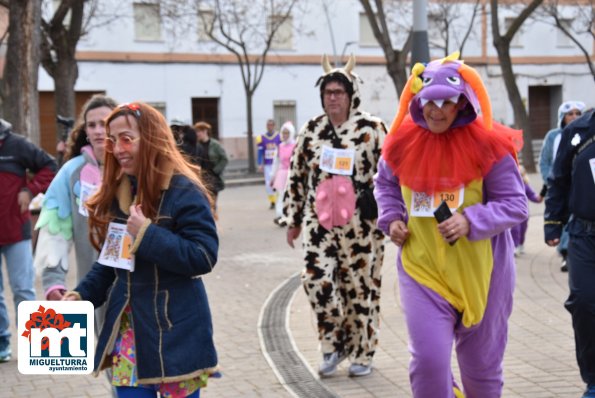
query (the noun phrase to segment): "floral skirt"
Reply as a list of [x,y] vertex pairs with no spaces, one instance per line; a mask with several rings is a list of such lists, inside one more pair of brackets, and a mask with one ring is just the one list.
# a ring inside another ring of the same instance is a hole
[[130,307],[128,305],[123,313],[118,335],[112,353],[112,385],[117,386],[121,386],[134,387],[141,386],[149,388],[153,388],[160,393],[161,397],[174,398],[181,398],[186,397],[201,388],[206,387],[209,376],[206,372],[195,378],[177,382],[161,383],[157,385],[139,385],[137,381],[137,375],[134,332],[131,321],[132,315]]

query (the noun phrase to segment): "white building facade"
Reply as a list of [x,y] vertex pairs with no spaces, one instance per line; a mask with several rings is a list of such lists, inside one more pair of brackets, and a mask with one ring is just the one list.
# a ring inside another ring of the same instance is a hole
[[[244,85],[236,57],[201,33],[201,20],[197,17],[189,19],[182,29],[170,28],[158,4],[136,3],[132,0],[105,0],[106,5],[112,3],[122,16],[110,23],[94,29],[78,44],[79,76],[74,90],[81,93],[103,92],[121,102],[140,101],[151,103],[160,109],[169,120],[176,118],[192,123],[205,120],[213,124],[215,133],[233,159],[247,159],[247,117]],[[361,5],[358,0],[301,0],[279,33],[284,37],[270,52],[264,74],[253,98],[253,126],[255,135],[263,132],[267,119],[273,118],[279,125],[290,118],[298,128],[310,118],[322,112],[318,88],[314,86],[322,71],[320,61],[323,54],[328,54],[333,60],[354,53],[357,60],[355,71],[361,78],[362,108],[380,117],[390,124],[398,106],[397,94],[386,69],[384,54],[374,39]],[[515,38],[511,53],[518,85],[532,120],[541,120],[541,127],[533,134],[539,139],[555,122],[557,106],[565,99],[582,100],[590,106],[595,104],[594,82],[584,57],[577,46],[567,40],[554,27],[543,21],[534,20],[525,25]],[[492,44],[489,10],[489,2],[483,1],[475,18],[472,30],[463,48],[463,59],[481,72],[491,97],[495,119],[507,124],[513,124],[513,114],[502,78],[496,51]],[[456,3],[448,52],[457,51],[457,42],[467,28],[475,6],[475,1]],[[391,22],[395,29],[393,46],[398,49],[402,47],[404,31],[411,26],[411,5],[404,1],[404,6],[394,12]],[[440,2],[428,2],[430,42],[445,43],[438,24],[441,16]],[[42,93],[53,93],[53,80],[41,69],[38,89]],[[518,10],[500,9],[502,30]],[[578,36],[582,44],[593,58],[593,41],[591,36]],[[445,50],[432,47],[431,58],[443,57]],[[572,18],[573,8],[564,11]]]

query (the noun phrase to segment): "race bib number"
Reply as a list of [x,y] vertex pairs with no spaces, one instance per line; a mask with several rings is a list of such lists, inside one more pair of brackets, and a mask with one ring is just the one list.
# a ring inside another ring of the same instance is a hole
[[352,175],[354,166],[355,153],[355,149],[339,149],[326,146],[322,146],[322,150],[320,166],[322,170],[332,174],[341,175]]
[[88,211],[85,204],[88,198],[98,191],[101,185],[93,185],[86,182],[80,181],[80,193],[79,210],[78,208],[79,213],[85,217],[88,217]]
[[276,149],[272,148],[274,149],[266,149],[265,152],[265,156],[264,154],[265,159],[274,159],[276,154]]
[[105,242],[102,248],[98,261],[100,264],[117,268],[125,269],[131,272],[134,271],[134,257],[131,252],[133,240],[126,230],[126,224],[112,223],[109,224]]
[[452,212],[456,211],[456,209],[462,205],[464,198],[464,187],[459,188],[461,189],[449,191],[440,191],[430,195],[423,192],[412,192],[411,213],[412,216],[423,217],[434,217],[434,212],[441,202],[445,201]]

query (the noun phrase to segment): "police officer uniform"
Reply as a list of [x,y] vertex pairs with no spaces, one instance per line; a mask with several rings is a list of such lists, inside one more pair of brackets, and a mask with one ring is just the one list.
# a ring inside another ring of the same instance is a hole
[[591,110],[570,124],[564,129],[556,158],[548,180],[549,188],[545,201],[545,222],[544,226],[546,242],[560,238],[563,227],[567,223],[570,239],[568,249],[570,294],[564,306],[571,313],[575,336],[576,354],[582,379],[589,387],[584,397],[595,397],[595,147],[594,143],[595,133],[595,112]]

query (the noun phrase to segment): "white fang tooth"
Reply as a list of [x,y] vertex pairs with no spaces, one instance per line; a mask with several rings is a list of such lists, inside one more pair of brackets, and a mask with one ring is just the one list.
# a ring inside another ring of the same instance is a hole
[[442,107],[445,101],[442,99],[438,100],[433,100],[434,103],[440,108]]
[[420,100],[422,108],[429,102],[427,99],[421,98]]
[[457,104],[460,96],[460,94],[458,94],[454,96],[449,99],[449,101],[454,102],[452,103]]

